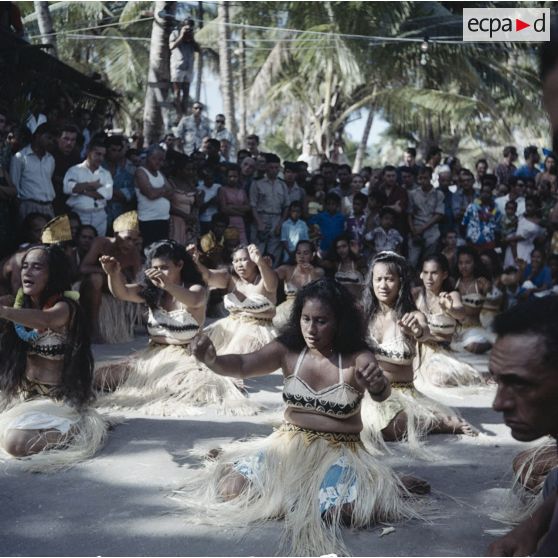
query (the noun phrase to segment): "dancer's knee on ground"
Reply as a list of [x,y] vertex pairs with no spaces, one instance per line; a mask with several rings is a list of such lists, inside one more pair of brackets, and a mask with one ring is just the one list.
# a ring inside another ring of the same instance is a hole
[[226,475],[220,484],[219,488],[219,492],[224,501],[228,501],[236,498],[240,495],[247,485],[249,481],[244,476],[230,468]]
[[46,439],[41,441],[41,431],[37,430],[26,430],[10,429],[5,437],[4,444],[4,450],[14,457],[23,457],[35,454],[44,449],[47,442]]
[[395,418],[389,423],[387,427],[382,430],[382,434],[385,441],[398,441],[404,438],[407,434],[408,420],[407,414],[403,411],[399,412]]

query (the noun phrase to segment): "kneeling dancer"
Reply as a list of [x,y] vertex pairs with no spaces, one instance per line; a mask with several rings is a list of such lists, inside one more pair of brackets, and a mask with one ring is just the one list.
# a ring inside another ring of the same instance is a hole
[[[298,555],[318,555],[334,552],[346,555],[347,551],[341,538],[340,525],[345,522],[354,527],[365,527],[377,521],[395,521],[418,516],[404,482],[363,447],[360,438],[361,427],[360,408],[363,392],[368,391],[374,399],[383,400],[390,394],[390,385],[365,342],[365,332],[353,300],[346,288],[330,279],[319,279],[298,290],[289,322],[280,337],[254,353],[217,356],[214,346],[208,337],[202,336],[193,343],[193,353],[217,373],[242,378],[266,375],[281,368],[284,375],[283,398],[287,406],[282,426],[268,437],[231,443],[222,449],[215,459],[208,459],[202,469],[191,472],[187,485],[178,493],[186,506],[222,525],[241,525],[269,519],[284,518],[284,542],[291,545],[280,552]],[[412,477],[404,479],[416,489],[428,490],[428,485]]]
[[213,405],[220,412],[239,415],[254,414],[258,408],[242,395],[230,379],[220,377],[198,362],[190,353],[188,347],[192,339],[202,327],[205,319],[207,292],[202,279],[192,259],[183,246],[171,239],[151,244],[146,255],[145,284],[125,284],[118,260],[110,256],[102,256],[100,260],[112,294],[119,299],[140,304],[146,303],[148,307],[148,329],[150,340],[147,348],[120,362],[99,367],[96,371],[95,377],[98,388],[112,393],[99,397],[99,405],[135,410],[149,414],[168,416],[182,416],[200,413],[200,406]]

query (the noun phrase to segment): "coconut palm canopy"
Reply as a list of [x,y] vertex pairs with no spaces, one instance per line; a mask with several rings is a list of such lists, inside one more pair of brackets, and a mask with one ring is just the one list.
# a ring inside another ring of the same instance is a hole
[[[540,102],[540,86],[536,70],[536,52],[530,44],[461,43],[461,3],[439,2],[238,2],[230,5],[227,22],[217,11],[215,3],[204,3],[204,25],[195,36],[201,45],[205,71],[212,71],[227,58],[219,48],[219,29],[226,25],[231,69],[225,90],[233,89],[236,120],[246,120],[248,129],[271,139],[274,147],[284,156],[299,152],[304,141],[312,145],[316,153],[326,153],[335,138],[341,138],[348,123],[369,111],[383,116],[390,125],[389,139],[405,139],[425,148],[434,143],[445,142],[444,149],[451,152],[469,142],[510,142],[517,130],[539,136],[547,126]],[[80,69],[96,70],[123,96],[121,117],[126,128],[135,127],[145,101],[150,42],[155,2],[50,2],[50,6],[60,58]],[[188,15],[196,19],[200,2],[180,2],[175,6],[178,19]],[[31,35],[33,28],[32,3],[20,2]]]

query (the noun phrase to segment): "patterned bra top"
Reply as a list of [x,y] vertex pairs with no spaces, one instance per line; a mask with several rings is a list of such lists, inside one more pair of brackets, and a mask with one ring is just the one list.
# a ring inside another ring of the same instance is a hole
[[223,300],[225,309],[231,314],[248,317],[275,310],[275,306],[266,296],[259,294],[253,294],[241,301],[238,298],[234,292],[232,292],[225,295]]
[[284,292],[287,299],[294,299],[299,289],[297,286],[287,281],[285,281],[284,286]]
[[499,312],[502,306],[503,298],[503,293],[498,287],[494,286],[491,291],[487,293],[486,297],[482,306],[482,311],[495,312]]
[[[483,306],[486,296],[478,292],[478,284],[476,279],[474,282],[475,292],[471,293],[461,294],[463,305],[471,308],[475,308],[479,309]],[[459,287],[460,281],[459,278],[456,284],[456,289]]]
[[347,271],[343,271],[337,270],[334,277],[337,282],[344,284],[357,285],[362,284],[363,280],[362,274],[355,269],[354,262],[351,262],[351,270]]
[[29,355],[34,355],[51,360],[63,360],[67,345],[67,334],[56,332],[48,329],[38,334],[38,338],[30,342],[28,352]]
[[418,309],[425,314],[430,331],[435,335],[452,335],[455,333],[457,326],[457,321],[451,316],[442,311],[443,312],[436,313],[432,312],[429,307],[423,291],[421,291],[416,302]]
[[380,343],[372,336],[371,337],[373,351],[378,361],[380,361],[400,365],[411,365],[416,353],[415,342],[410,340],[405,336],[401,334],[401,335],[384,342]]
[[311,412],[336,418],[349,418],[359,413],[363,394],[349,384],[344,382],[342,368],[342,358],[340,353],[338,357],[339,382],[326,388],[316,391],[297,375],[307,351],[306,346],[298,357],[293,374],[284,378],[283,400],[289,408],[303,409]]
[[201,328],[196,320],[185,307],[184,308],[168,311],[162,308],[156,308],[155,310],[149,309],[147,328],[150,337],[164,337],[173,339],[177,341],[181,344],[188,344]]

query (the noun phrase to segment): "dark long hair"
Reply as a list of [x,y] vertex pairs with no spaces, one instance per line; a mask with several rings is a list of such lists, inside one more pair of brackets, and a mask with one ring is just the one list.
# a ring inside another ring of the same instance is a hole
[[281,330],[276,340],[294,352],[301,351],[306,345],[300,326],[301,317],[304,304],[309,299],[318,300],[331,308],[337,322],[336,334],[334,340],[334,350],[345,355],[369,348],[366,343],[366,329],[360,312],[351,293],[341,284],[330,278],[322,278],[309,283],[297,292],[288,322]]
[[486,278],[490,276],[480,257],[475,249],[469,246],[463,246],[458,249],[457,254],[457,267],[458,275],[460,278],[459,265],[459,257],[462,255],[469,255],[473,260],[473,275],[475,279],[481,277]]
[[384,251],[376,255],[371,262],[366,278],[363,296],[363,307],[364,313],[367,323],[371,322],[379,309],[379,302],[374,292],[373,285],[373,271],[376,264],[382,263],[388,266],[391,273],[397,274],[400,281],[400,286],[395,306],[396,315],[399,320],[404,314],[417,310],[416,306],[412,296],[411,285],[411,277],[412,271],[405,258],[393,252]]
[[453,290],[450,278],[451,275],[450,270],[450,266],[447,257],[440,253],[438,253],[425,257],[423,261],[422,266],[428,262],[435,262],[442,271],[447,273],[447,277],[443,282],[441,287],[443,292],[449,292]]
[[[198,270],[192,258],[186,251],[184,246],[172,240],[164,240],[153,243],[146,249],[145,253],[146,259],[144,267],[144,271],[152,266],[153,259],[162,258],[170,260],[177,266],[181,261],[183,264],[181,271],[181,280],[184,285],[191,285],[196,284],[205,285],[201,274]],[[145,288],[141,291],[140,296],[144,298],[147,304],[150,308],[154,309],[160,305],[165,291],[157,287],[145,275]]]
[[[67,339],[63,362],[62,381],[55,391],[55,396],[65,399],[77,407],[82,407],[93,399],[93,378],[94,362],[86,322],[80,307],[74,300],[64,296],[63,292],[71,289],[71,266],[63,250],[58,245],[38,245],[29,249],[24,256],[23,262],[31,250],[44,250],[47,256],[48,280],[39,302],[41,309],[52,296],[58,296],[70,307],[70,319],[67,326]],[[24,384],[27,359],[28,343],[20,339],[15,331],[13,323],[9,322],[0,340],[0,391],[11,397],[16,396],[21,390]],[[23,308],[31,308],[31,298],[24,294],[23,301]]]

